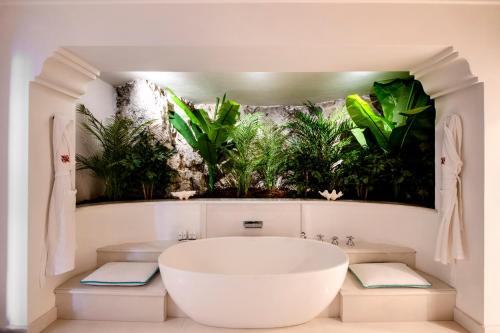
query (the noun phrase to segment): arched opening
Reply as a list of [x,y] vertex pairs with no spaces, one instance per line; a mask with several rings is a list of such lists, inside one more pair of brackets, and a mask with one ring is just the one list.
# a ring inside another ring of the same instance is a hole
[[[416,239],[411,240],[413,246],[419,246],[421,264],[431,273],[454,285],[458,289],[457,309],[478,320],[482,316],[474,309],[481,309],[483,300],[483,254],[482,250],[483,236],[482,226],[475,223],[483,215],[483,138],[475,134],[483,129],[483,88],[471,73],[468,64],[452,48],[408,48],[380,47],[378,56],[352,64],[350,60],[352,54],[363,52],[362,46],[343,50],[343,54],[337,54],[334,63],[328,60],[328,54],[307,68],[300,68],[291,58],[271,65],[266,62],[267,57],[287,51],[279,48],[238,50],[247,57],[240,61],[236,57],[222,61],[216,61],[226,50],[210,48],[196,50],[180,48],[98,47],[74,47],[70,52],[60,50],[47,60],[40,75],[30,87],[29,205],[28,209],[29,235],[29,266],[28,281],[30,288],[29,312],[33,320],[48,313],[54,317],[53,307],[54,301],[52,292],[55,286],[68,278],[72,273],[48,281],[47,285],[41,288],[37,285],[38,269],[37,255],[42,241],[51,182],[50,117],[57,111],[72,113],[77,99],[85,93],[85,86],[100,74],[94,67],[102,71],[154,70],[215,71],[290,71],[294,70],[329,71],[354,70],[408,70],[423,83],[424,89],[435,100],[438,113],[436,125],[436,161],[439,157],[440,122],[448,113],[459,113],[467,125],[465,131],[464,153],[469,163],[464,169],[464,208],[469,256],[468,260],[451,268],[438,265],[432,261],[434,239],[430,239],[438,221],[436,212],[411,212],[413,220],[421,222],[421,227],[427,230]],[[409,226],[399,226],[398,233],[392,233],[393,241],[404,243],[410,235],[416,233],[417,223]],[[79,271],[93,265],[93,258],[87,255],[96,249],[91,246],[80,249],[82,254]],[[83,225],[94,217],[87,209],[80,214],[82,227],[77,232],[89,232]],[[156,54],[157,64],[150,59],[146,64],[143,54]],[[135,54],[135,57],[117,59],[116,54]],[[201,60],[194,55],[202,51],[207,57]],[[84,235],[80,241],[88,241],[91,235]],[[469,197],[467,193],[482,194]],[[437,172],[436,186],[440,186]],[[401,211],[401,218],[409,212]],[[477,283],[470,283],[471,275]]]

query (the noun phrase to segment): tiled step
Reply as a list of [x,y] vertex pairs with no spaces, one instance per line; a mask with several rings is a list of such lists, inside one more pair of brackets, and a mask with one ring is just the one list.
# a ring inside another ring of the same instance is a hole
[[[162,240],[157,241],[134,243],[127,243],[102,247],[97,250],[97,262],[99,267],[107,262],[118,261],[136,261],[151,262],[156,261],[159,255],[168,247],[178,243],[176,240]],[[411,267],[415,267],[415,257],[416,253],[413,249],[406,247],[391,245],[362,242],[356,242],[355,247],[350,247],[343,245],[339,245],[349,256],[350,263],[379,262],[399,262],[404,263]]]
[[167,294],[159,273],[151,282],[144,286],[125,287],[121,286],[93,286],[80,284],[80,280],[89,273],[76,276],[60,286],[55,290],[56,298],[56,303],[59,319],[103,320],[120,321],[129,321],[160,322],[166,320]]
[[401,246],[393,245],[362,242],[356,242],[354,247],[350,247],[342,244],[339,246],[349,255],[349,264],[364,263],[389,262],[397,262],[404,263],[413,268],[415,267],[416,257],[416,251],[410,248]]
[[390,288],[364,289],[354,276],[349,272],[343,285],[340,292],[340,316],[343,322],[385,322],[408,321],[440,321],[453,320],[453,311],[455,304],[456,291],[451,287],[436,278],[422,272],[417,272],[432,283],[432,288],[423,289],[415,288]]
[[124,261],[135,262],[153,262],[157,261],[160,254],[168,247],[178,243],[178,240],[157,240],[148,242],[126,243],[107,246],[97,249],[97,265],[100,266],[108,262]]
[[[388,289],[364,289],[354,277],[349,273],[339,295],[332,303],[320,316],[325,317],[341,317],[345,322],[393,321],[452,320],[455,301],[455,290],[432,276],[422,273],[434,286],[429,289],[414,289],[410,288]],[[350,263],[377,262],[401,262],[415,268],[415,251],[410,248],[399,246],[361,242],[356,242],[355,247],[349,247],[342,244],[339,246],[349,255]],[[164,240],[138,243],[128,243],[103,247],[97,250],[98,265],[113,261],[156,261],[159,255],[168,247],[178,243],[174,240]],[[165,298],[168,305],[167,317],[184,317],[185,315],[175,304],[168,294]],[[117,320],[107,316],[106,320]]]

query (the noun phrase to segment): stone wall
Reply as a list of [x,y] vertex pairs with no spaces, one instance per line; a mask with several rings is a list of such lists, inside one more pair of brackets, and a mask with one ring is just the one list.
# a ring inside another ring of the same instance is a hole
[[[167,113],[170,108],[178,108],[167,101],[166,92],[156,84],[145,80],[134,80],[117,87],[117,114],[128,116],[138,121],[152,120],[161,125],[168,136],[171,144],[176,148],[177,152],[169,163],[178,173],[178,178],[168,191],[187,190],[194,190],[201,192],[206,191],[206,169],[202,159],[185,141],[180,135],[169,129]],[[307,108],[303,106],[278,105],[270,106],[260,106],[242,105],[240,109],[242,115],[247,114],[260,113],[264,118],[268,118],[277,123],[284,123],[298,112],[307,112]],[[343,108],[345,104],[345,99],[338,99],[323,102],[318,104],[327,116]],[[203,108],[212,116],[216,104],[195,104],[196,108]]]

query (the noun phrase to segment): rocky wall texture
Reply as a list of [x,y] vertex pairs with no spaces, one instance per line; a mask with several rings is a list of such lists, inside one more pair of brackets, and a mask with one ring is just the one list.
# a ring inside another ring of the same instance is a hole
[[[200,193],[206,190],[206,183],[205,176],[207,172],[202,159],[198,153],[194,152],[184,139],[174,131],[169,129],[167,113],[169,109],[178,107],[168,103],[166,92],[156,84],[145,80],[134,80],[117,87],[117,114],[123,115],[138,121],[152,120],[162,126],[171,144],[175,147],[177,152],[169,163],[178,173],[178,178],[167,191],[195,190]],[[303,106],[278,105],[270,106],[260,106],[242,105],[240,109],[242,115],[246,114],[261,113],[263,118],[267,118],[279,124],[287,122],[296,112],[307,112],[307,108]],[[324,115],[328,116],[344,107],[345,99],[337,99],[316,104],[322,108]],[[211,115],[213,115],[215,104],[196,104],[195,108],[203,108]]]

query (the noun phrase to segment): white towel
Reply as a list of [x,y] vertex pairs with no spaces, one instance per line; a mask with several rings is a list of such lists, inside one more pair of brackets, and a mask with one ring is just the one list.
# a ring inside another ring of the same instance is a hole
[[80,281],[82,284],[95,285],[135,286],[139,286],[147,284],[156,273],[158,270],[158,263],[154,262],[110,262],[105,264]]
[[442,147],[441,164],[441,198],[440,217],[441,221],[438,233],[435,255],[435,260],[447,265],[454,260],[464,259],[463,235],[461,182],[460,175],[463,163],[461,154],[462,142],[462,126],[460,116],[453,114],[447,118],[444,124],[444,134]]
[[75,266],[76,238],[75,229],[76,193],[74,181],[75,159],[74,147],[75,129],[74,114],[61,113],[54,115],[53,130],[53,155],[54,181],[50,201],[48,218],[45,241],[45,248],[42,252],[42,263],[41,282],[44,283],[45,279],[45,275],[49,276],[58,275],[73,270]]

